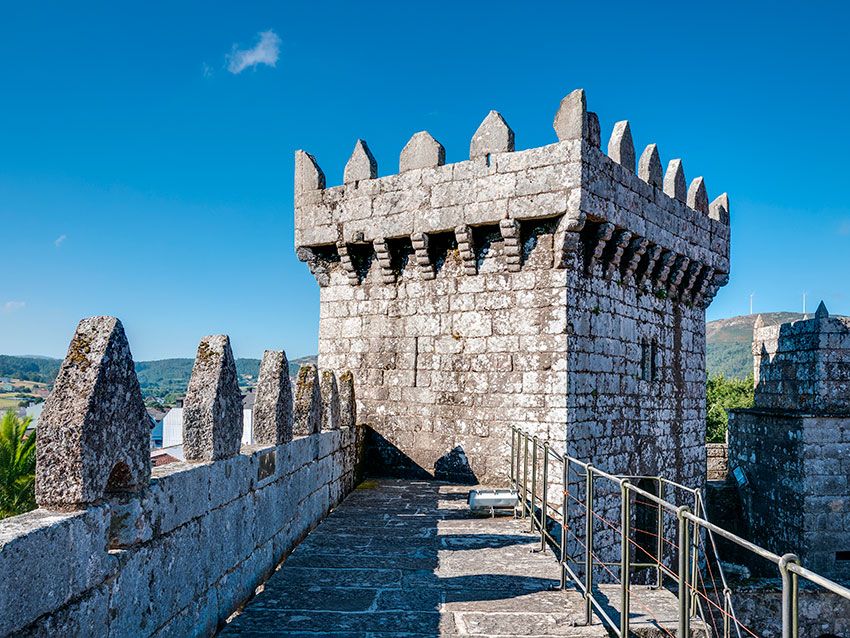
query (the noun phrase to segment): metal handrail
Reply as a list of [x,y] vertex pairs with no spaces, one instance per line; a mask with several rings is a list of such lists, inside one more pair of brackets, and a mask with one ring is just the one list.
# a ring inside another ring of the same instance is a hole
[[[699,538],[703,531],[709,539],[716,564],[721,567],[714,534],[776,564],[782,581],[782,638],[799,638],[798,594],[800,577],[850,601],[850,589],[802,566],[797,556],[790,553],[781,556],[758,546],[708,521],[701,491],[680,484],[660,476],[618,476],[596,468],[591,464],[553,450],[549,443],[512,426],[511,431],[511,482],[518,495],[517,515],[529,519],[530,532],[540,532],[540,552],[549,542],[559,553],[560,587],[565,589],[568,577],[585,599],[585,624],[592,625],[594,612],[613,634],[621,638],[629,637],[630,582],[632,569],[651,567],[656,569],[656,587],[662,587],[665,575],[678,585],[678,636],[689,636],[691,619],[698,613],[705,621],[705,613],[697,596]],[[620,489],[620,557],[616,563],[604,563],[594,556],[594,516],[601,518],[594,510],[595,479],[607,479]],[[632,560],[631,517],[630,499],[632,493],[658,506],[656,564]],[[614,622],[594,593],[594,570],[595,566],[620,569],[620,623]],[[583,579],[570,566],[571,561],[579,565],[579,560],[567,554],[567,534],[570,529],[569,496],[577,501],[585,512],[584,561]],[[663,563],[664,511],[676,515],[678,531],[678,563],[676,571]],[[738,637],[740,632],[731,603],[731,592],[721,568],[720,574],[723,591],[723,637],[730,638],[730,618],[734,620]],[[559,507],[549,502],[550,458],[562,464],[561,479],[563,490]],[[693,506],[674,504],[664,498],[664,488],[680,489],[693,496]],[[580,470],[579,479],[584,478],[584,503],[571,494],[570,471]],[[560,514],[561,534],[557,539],[549,530],[550,514]],[[658,495],[634,485],[632,480],[652,480],[658,484]],[[542,479],[538,495],[538,473]],[[529,444],[531,456],[529,469]]]

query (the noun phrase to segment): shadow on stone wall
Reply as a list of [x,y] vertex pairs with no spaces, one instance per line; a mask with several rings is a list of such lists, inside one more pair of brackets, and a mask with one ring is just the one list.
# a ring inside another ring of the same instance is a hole
[[365,474],[370,477],[408,478],[421,479],[434,479],[466,485],[476,485],[479,481],[462,446],[458,445],[436,460],[432,469],[428,470],[402,451],[373,428],[366,426]]

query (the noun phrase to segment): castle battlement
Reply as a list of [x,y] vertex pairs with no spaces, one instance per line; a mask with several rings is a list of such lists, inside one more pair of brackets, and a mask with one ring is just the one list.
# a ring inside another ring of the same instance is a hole
[[399,174],[377,177],[377,163],[364,141],[357,141],[340,186],[326,187],[325,177],[314,157],[303,151],[295,152],[295,242],[299,257],[308,264],[322,286],[327,284],[329,269],[344,268],[352,285],[360,284],[373,259],[379,263],[382,283],[395,282],[406,253],[413,253],[424,279],[434,277],[438,258],[430,244],[447,242],[459,250],[466,274],[477,273],[478,237],[491,229],[503,238],[508,271],[522,270],[524,245],[543,222],[554,236],[552,267],[563,268],[570,264],[570,254],[583,246],[584,266],[589,274],[598,263],[600,274],[693,303],[706,305],[729,277],[729,201],[724,193],[709,204],[704,178],[698,176],[687,187],[681,159],[673,159],[664,172],[657,147],[651,143],[637,160],[628,121],[616,123],[605,155],[600,148],[599,118],[587,109],[584,91],[578,89],[563,99],[553,122],[559,142],[523,151],[514,149],[514,133],[499,113],[491,110],[471,139],[469,160],[446,165],[444,148],[427,132],[416,133],[400,152]]
[[199,345],[184,405],[183,455],[186,459],[151,468],[149,421],[122,322],[113,317],[92,317],[80,321],[37,429],[36,510],[0,522],[0,635],[136,636],[159,635],[211,635],[250,597],[300,539],[356,486],[363,431],[355,425],[354,385],[351,373],[336,374],[310,365],[300,367],[293,400],[287,357],[282,351],[265,351],[261,364],[254,408],[254,445],[241,445],[244,410],[228,336],[204,336]]
[[753,346],[755,389],[755,407],[806,412],[814,414],[850,414],[850,318],[830,316],[822,301],[814,317],[780,325],[764,326],[759,316],[754,326]]

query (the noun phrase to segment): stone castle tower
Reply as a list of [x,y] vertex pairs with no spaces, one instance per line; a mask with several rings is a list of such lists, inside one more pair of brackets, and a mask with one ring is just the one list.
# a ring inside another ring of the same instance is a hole
[[731,411],[729,426],[729,464],[738,482],[749,539],[773,551],[793,551],[811,568],[833,578],[846,579],[850,574],[850,430],[850,318],[830,316],[822,302],[814,318],[766,327],[757,319],[753,338],[755,400],[753,409]]
[[701,176],[687,185],[681,160],[671,160],[664,171],[656,145],[648,146],[637,162],[628,121],[616,123],[605,153],[600,150],[599,118],[587,109],[583,89],[564,97],[553,121],[558,142],[543,147],[516,151],[513,132],[499,113],[490,112],[472,138],[469,160],[446,165],[444,148],[427,132],[416,133],[401,151],[398,174],[378,178],[376,161],[364,141],[358,141],[344,172],[343,185],[329,188],[315,158],[300,150],[295,157],[295,241],[298,257],[307,264],[320,286],[320,367],[354,372],[360,419],[371,428],[374,457],[388,469],[486,482],[502,482],[507,475],[511,424],[545,437],[574,456],[622,473],[657,474],[698,486],[705,476],[704,419],[705,348],[704,309],[729,276],[729,205],[725,194],[710,203]]

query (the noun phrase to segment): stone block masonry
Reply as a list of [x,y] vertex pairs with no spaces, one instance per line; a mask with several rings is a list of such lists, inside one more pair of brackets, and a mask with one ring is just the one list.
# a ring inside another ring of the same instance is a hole
[[731,411],[729,425],[729,469],[745,481],[739,488],[750,539],[772,551],[793,551],[809,567],[829,577],[845,581],[850,579],[850,413],[850,319],[830,316],[822,302],[814,318],[773,326],[764,326],[758,317],[754,330],[755,400],[753,409]]
[[[0,636],[171,636],[210,635],[248,598],[306,533],[352,490],[363,444],[362,430],[354,424],[354,391],[350,375],[342,375],[341,391],[322,400],[311,386],[304,411],[314,419],[311,434],[292,438],[292,404],[285,353],[266,352],[256,404],[264,406],[255,422],[267,443],[239,448],[231,443],[239,440],[242,425],[238,386],[231,379],[230,341],[224,335],[203,338],[191,380],[186,409],[195,411],[183,428],[195,428],[192,441],[200,460],[149,468],[149,422],[141,422],[136,405],[142,401],[122,323],[108,316],[81,321],[39,425],[38,489],[39,510],[0,521]],[[323,372],[324,384],[335,387],[330,372]]]
[[401,152],[398,174],[378,177],[377,161],[362,141],[357,142],[341,186],[329,187],[314,157],[300,150],[295,157],[295,241],[297,253],[315,276],[320,288],[319,364],[326,370],[351,370],[357,386],[359,419],[369,426],[372,457],[386,472],[495,483],[506,481],[511,424],[546,438],[573,455],[612,471],[665,476],[697,487],[705,480],[704,310],[729,276],[729,202],[724,194],[709,203],[702,177],[687,185],[681,160],[671,160],[665,173],[655,144],[637,158],[628,121],[616,123],[605,155],[600,149],[599,118],[587,109],[584,91],[578,89],[563,99],[553,122],[559,142],[539,148],[515,151],[515,135],[501,115],[491,111],[471,139],[470,160],[446,165],[444,148],[427,132],[416,133]]

